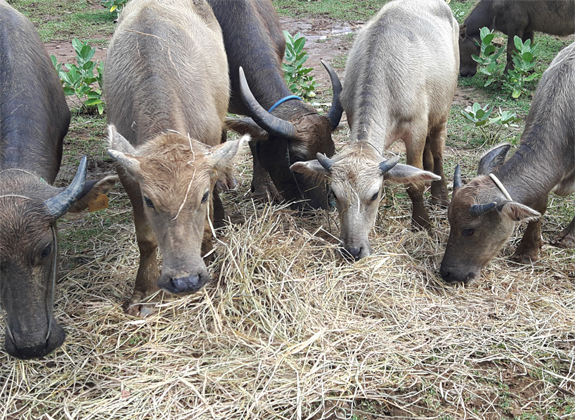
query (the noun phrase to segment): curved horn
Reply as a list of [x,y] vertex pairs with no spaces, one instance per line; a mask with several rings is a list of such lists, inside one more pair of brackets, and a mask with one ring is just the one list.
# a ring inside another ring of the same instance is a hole
[[296,129],[290,122],[283,120],[274,116],[265,110],[258,102],[253,95],[248,85],[242,66],[239,67],[240,89],[241,96],[244,103],[250,112],[250,116],[258,125],[269,133],[273,133],[277,135],[291,139],[296,139]]
[[460,166],[458,163],[455,169],[453,184],[453,189],[454,191],[459,188],[462,187],[461,173]]
[[384,175],[390,170],[394,167],[396,166],[399,161],[399,158],[400,157],[396,156],[380,163],[379,166],[380,171],[381,169],[382,175]]
[[493,203],[472,205],[469,210],[469,214],[473,217],[477,217],[481,215],[485,214],[493,210],[497,205],[497,203],[493,202],[491,202]]
[[56,219],[57,219],[67,212],[70,208],[78,199],[82,193],[86,178],[87,166],[87,159],[85,155],[81,161],[76,174],[73,180],[67,188],[57,195],[45,201],[44,203],[49,213]]
[[316,156],[317,160],[326,171],[331,172],[331,169],[334,163],[334,161],[323,154],[321,153],[317,153]]
[[495,146],[489,150],[481,157],[478,167],[477,175],[487,175],[492,172],[496,168],[504,163],[507,154],[511,146],[509,143],[504,143]]
[[328,73],[330,77],[332,85],[333,95],[332,104],[328,116],[333,131],[337,126],[338,126],[342,116],[343,112],[343,108],[340,102],[339,97],[342,90],[341,82],[339,78],[335,72],[327,62],[320,60],[322,64]]

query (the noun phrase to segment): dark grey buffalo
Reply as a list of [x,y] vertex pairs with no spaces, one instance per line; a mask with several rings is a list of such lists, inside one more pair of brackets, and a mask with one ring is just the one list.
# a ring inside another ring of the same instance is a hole
[[66,334],[52,315],[55,283],[57,276],[57,220],[67,212],[85,208],[89,201],[113,186],[116,177],[85,183],[86,161],[84,157],[72,183],[66,188],[57,188],[52,186],[60,167],[63,139],[68,130],[70,115],[60,83],[51,62],[43,48],[39,37],[31,22],[4,1],[0,0],[0,293],[1,303],[6,312],[5,346],[8,353],[19,358],[40,357],[61,346]]
[[[564,196],[575,192],[575,70],[575,44],[571,44],[559,53],[544,74],[535,94],[518,150],[508,161],[504,162],[509,145],[498,146],[487,152],[480,161],[477,177],[463,187],[458,170],[454,180],[454,191],[448,215],[451,229],[446,251],[441,266],[441,275],[446,281],[470,283],[478,277],[482,269],[500,250],[511,234],[517,221],[530,222],[513,258],[525,263],[537,260],[542,243],[540,217],[546,211],[549,192]],[[575,248],[575,218],[569,226],[553,238],[550,243],[563,248]]]
[[[231,90],[229,112],[252,117],[239,119],[228,119],[227,127],[241,133],[249,134],[259,142],[251,144],[254,161],[254,176],[252,188],[256,195],[273,194],[273,185],[285,200],[305,200],[312,208],[327,208],[328,204],[325,181],[308,179],[290,170],[290,165],[296,162],[313,159],[318,151],[332,157],[335,148],[330,134],[339,124],[342,112],[338,99],[341,86],[336,74],[327,66],[333,84],[334,100],[328,116],[322,116],[312,107],[297,99],[291,99],[281,102],[292,95],[283,78],[282,61],[285,49],[285,39],[281,30],[279,19],[270,0],[208,0],[222,29],[229,67]],[[267,182],[271,176],[274,185]]]
[[[110,154],[118,163],[118,175],[132,202],[140,260],[134,291],[127,308],[129,314],[146,315],[141,301],[160,289],[176,294],[193,293],[202,288],[210,277],[202,256],[210,251],[212,239],[209,222],[214,213],[212,207],[212,193],[217,177],[226,171],[242,141],[220,143],[229,97],[229,86],[226,57],[220,28],[208,4],[202,0],[132,0],[123,11],[116,31],[109,47],[105,69],[105,91],[108,107]],[[158,245],[164,262],[160,273],[157,258]],[[221,205],[214,195],[214,206]]]
[[[425,1],[411,0],[399,0],[388,3],[359,33],[350,52],[346,68],[345,85],[340,97],[351,128],[350,143],[331,160],[319,154],[318,159],[292,165],[292,169],[312,177],[325,177],[330,180],[340,217],[342,245],[355,260],[372,254],[368,236],[374,225],[382,192],[384,180],[409,184],[408,192],[413,204],[412,222],[415,227],[430,228],[430,222],[423,203],[424,181],[431,180],[433,201],[447,206],[447,191],[443,173],[443,153],[446,135],[446,125],[457,82],[458,62],[457,37],[458,25],[444,0]],[[396,165],[397,161],[384,158],[384,151],[398,140],[404,141],[407,153],[407,165]]]
[[486,27],[502,32],[508,36],[507,53],[507,63],[505,71],[513,68],[512,54],[515,49],[514,37],[518,35],[525,43],[529,38],[533,44],[535,31],[556,35],[568,35],[575,32],[575,0],[481,0],[472,11],[461,26],[459,43],[460,49],[460,75],[464,77],[475,76],[477,69],[477,63],[472,59],[472,55],[479,55],[480,29]]

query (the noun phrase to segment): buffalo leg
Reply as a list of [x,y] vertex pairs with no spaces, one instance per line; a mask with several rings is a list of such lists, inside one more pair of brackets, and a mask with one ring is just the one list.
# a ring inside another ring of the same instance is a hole
[[566,249],[568,248],[570,249],[575,248],[575,217],[568,226],[568,227],[563,230],[552,238],[550,244],[557,247]]
[[511,29],[508,25],[508,30],[507,59],[507,63],[505,68],[504,73],[506,73],[510,70],[514,69],[513,59],[512,61],[513,53],[516,49],[515,46],[514,37],[517,36],[523,39],[524,35],[523,29],[518,29],[520,30],[515,31],[515,25],[520,22],[513,22]]
[[541,221],[537,220],[529,223],[524,235],[513,256],[512,255],[512,260],[525,264],[528,264],[538,260],[539,256],[539,251],[542,245],[541,236]]
[[157,259],[157,252],[158,244],[157,239],[147,219],[143,206],[143,201],[140,190],[139,185],[130,180],[126,174],[119,173],[121,181],[129,197],[132,204],[135,227],[138,245],[140,253],[140,261],[133,293],[129,301],[125,304],[124,309],[129,315],[140,316],[142,307],[139,303],[148,296],[158,291],[157,281],[160,275]]
[[256,150],[256,142],[251,142],[249,143],[253,159],[253,175],[251,185],[251,191],[256,198],[272,202],[278,202],[282,201],[281,196],[273,183],[269,174],[263,167],[259,161]]
[[[423,193],[426,185],[422,184],[409,184],[407,191],[412,203],[412,228],[415,230],[425,229],[431,231],[431,222],[424,206]],[[426,124],[421,124],[422,130],[413,129],[410,135],[405,139],[407,164],[423,170],[423,161],[425,149],[425,140]],[[414,134],[419,131],[420,135]]]
[[223,227],[224,225],[225,212],[224,211],[223,204],[219,195],[219,190],[217,186],[215,186],[213,192],[213,222],[216,229]]
[[449,203],[446,178],[443,171],[443,158],[444,148],[447,131],[446,122],[438,127],[432,129],[426,141],[426,148],[429,148],[431,154],[433,159],[433,165],[432,169],[433,173],[441,177],[441,179],[437,181],[432,181],[431,186],[432,204],[444,207],[448,207]]
[[[539,259],[539,251],[542,246],[541,225],[541,219],[529,223],[523,237],[518,246],[511,260],[525,264],[529,264]],[[538,203],[532,207],[543,215],[546,211],[548,195],[545,195],[540,198]]]

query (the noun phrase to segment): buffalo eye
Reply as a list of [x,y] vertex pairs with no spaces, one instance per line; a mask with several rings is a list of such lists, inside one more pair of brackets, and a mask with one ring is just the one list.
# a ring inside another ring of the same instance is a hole
[[339,199],[333,190],[334,189],[330,189],[329,194],[329,196],[334,197],[332,198],[336,201],[340,201]]
[[44,259],[48,257],[51,254],[52,250],[52,243],[49,243],[43,250],[41,254],[41,258]]
[[209,195],[209,191],[206,191],[201,200],[201,203],[205,203],[208,199]]
[[144,196],[144,201],[147,206],[151,208],[154,208],[154,204],[153,204],[152,200],[151,200],[147,197]]
[[379,195],[379,193],[375,193],[371,198],[370,200],[373,201],[377,200],[377,199]]
[[465,236],[472,236],[474,233],[474,229],[465,229],[462,231],[462,235]]

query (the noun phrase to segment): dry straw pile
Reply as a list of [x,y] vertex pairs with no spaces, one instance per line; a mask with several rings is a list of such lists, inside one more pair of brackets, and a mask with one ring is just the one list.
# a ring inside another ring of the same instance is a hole
[[124,203],[86,220],[61,223],[61,231],[90,228],[112,216],[118,221],[82,243],[71,244],[61,262],[68,269],[58,283],[55,314],[68,333],[65,345],[42,360],[19,361],[0,352],[0,419],[374,419],[391,415],[397,418],[495,418],[527,415],[568,418],[575,393],[574,345],[575,341],[575,269],[571,253],[546,246],[542,260],[532,266],[515,265],[507,259],[512,247],[491,264],[477,283],[467,288],[447,286],[436,277],[448,231],[444,211],[434,212],[437,234],[414,233],[409,230],[409,200],[401,187],[388,189],[372,241],[376,254],[353,265],[339,258],[335,215],[319,212],[313,217],[300,217],[285,208],[252,203],[245,187],[224,197],[233,223],[218,234],[213,282],[198,294],[182,298],[164,297],[156,313],[144,319],[129,318],[120,306],[132,288],[137,262],[137,251],[128,208],[120,188],[111,198]]

